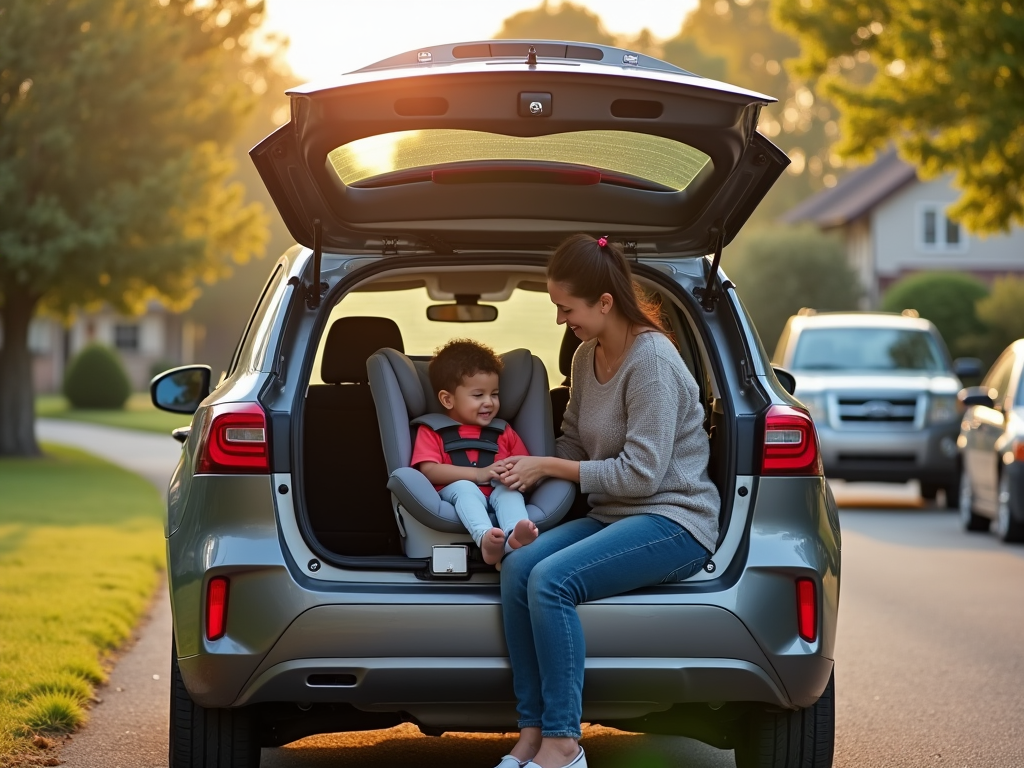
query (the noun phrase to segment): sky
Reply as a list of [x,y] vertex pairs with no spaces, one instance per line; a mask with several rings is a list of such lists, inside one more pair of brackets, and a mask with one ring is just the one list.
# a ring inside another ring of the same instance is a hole
[[[291,41],[286,59],[300,79],[311,80],[346,72],[402,52],[431,45],[491,38],[500,28],[503,20],[516,12],[538,6],[540,0],[267,0],[266,29],[286,35]],[[576,0],[601,17],[606,29],[613,34],[635,34],[646,26],[658,38],[670,38],[678,32],[686,14],[697,4],[697,0]]]

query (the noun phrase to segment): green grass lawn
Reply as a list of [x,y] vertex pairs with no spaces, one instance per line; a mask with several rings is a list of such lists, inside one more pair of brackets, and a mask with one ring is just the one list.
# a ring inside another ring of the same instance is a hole
[[163,566],[162,501],[154,486],[139,477],[80,451],[48,445],[43,459],[0,459],[0,738],[0,766],[21,753],[35,751],[28,740],[37,732],[72,730],[85,719],[85,706],[96,684],[105,680],[105,656],[128,638],[153,593]]
[[41,395],[36,398],[36,415],[42,417],[66,419],[166,434],[175,428],[189,424],[192,418],[188,415],[174,414],[159,410],[152,405],[149,393],[133,393],[122,410],[91,409],[74,409],[62,395]]

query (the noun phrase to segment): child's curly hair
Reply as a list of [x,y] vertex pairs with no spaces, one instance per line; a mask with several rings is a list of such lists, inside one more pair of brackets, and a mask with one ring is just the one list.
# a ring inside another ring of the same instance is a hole
[[500,374],[504,364],[491,348],[470,339],[453,339],[437,350],[428,367],[429,379],[436,395],[443,390],[454,393],[455,389],[464,379],[481,372]]

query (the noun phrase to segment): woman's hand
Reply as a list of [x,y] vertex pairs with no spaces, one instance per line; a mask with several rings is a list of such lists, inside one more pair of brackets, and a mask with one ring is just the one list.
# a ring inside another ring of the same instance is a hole
[[498,469],[500,482],[511,490],[525,491],[534,486],[548,476],[547,465],[547,457],[521,456],[515,456],[504,459],[495,465]]

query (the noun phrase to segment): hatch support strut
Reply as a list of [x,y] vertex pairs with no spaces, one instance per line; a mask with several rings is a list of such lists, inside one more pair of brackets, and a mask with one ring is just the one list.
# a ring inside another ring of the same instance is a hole
[[701,301],[701,305],[705,312],[711,313],[714,309],[715,304],[720,297],[720,290],[712,286],[717,277],[725,241],[725,229],[723,220],[719,219],[708,230],[711,236],[714,255],[708,275],[706,284],[704,288],[695,288],[693,293]]
[[322,251],[322,225],[320,219],[313,219],[313,273],[311,282],[306,287],[306,304],[309,309],[315,309],[319,307],[322,292],[321,273]]

